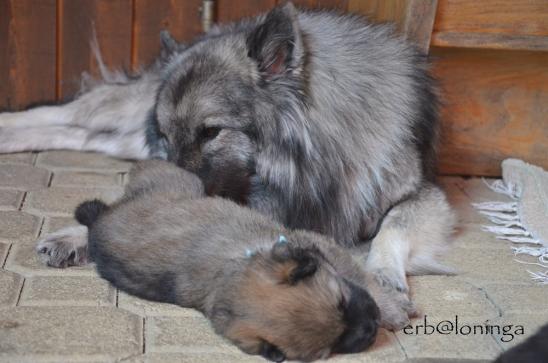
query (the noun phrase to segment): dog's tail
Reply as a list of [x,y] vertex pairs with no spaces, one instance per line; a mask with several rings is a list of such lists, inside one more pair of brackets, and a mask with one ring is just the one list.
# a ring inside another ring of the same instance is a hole
[[90,227],[95,223],[99,216],[109,209],[108,205],[102,201],[97,199],[87,201],[80,204],[76,209],[75,214],[75,219],[81,224]]

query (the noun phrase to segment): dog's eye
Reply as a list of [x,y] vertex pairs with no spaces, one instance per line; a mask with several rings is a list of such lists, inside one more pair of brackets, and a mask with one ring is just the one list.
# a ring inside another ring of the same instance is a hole
[[202,143],[213,139],[217,137],[221,130],[221,128],[219,127],[204,127],[200,132],[199,137]]

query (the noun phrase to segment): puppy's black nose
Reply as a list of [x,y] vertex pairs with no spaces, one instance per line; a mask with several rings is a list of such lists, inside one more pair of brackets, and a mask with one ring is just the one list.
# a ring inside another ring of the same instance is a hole
[[351,291],[350,299],[344,308],[343,316],[346,325],[346,329],[332,348],[332,353],[347,354],[360,352],[366,349],[374,343],[378,330],[380,318],[380,312],[375,302],[367,291],[347,281]]
[[374,321],[363,322],[360,326],[355,326],[348,329],[341,336],[339,340],[332,350],[333,353],[344,354],[358,353],[364,351],[374,343],[377,335],[378,325],[379,324]]

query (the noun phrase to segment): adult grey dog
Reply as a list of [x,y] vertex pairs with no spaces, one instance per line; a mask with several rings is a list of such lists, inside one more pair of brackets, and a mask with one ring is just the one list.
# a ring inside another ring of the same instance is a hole
[[[105,72],[105,80],[67,105],[32,109],[24,112],[0,115],[0,152],[44,149],[68,149],[101,151],[115,156],[138,159],[164,157],[198,174],[203,181],[208,194],[224,196],[245,204],[293,228],[304,228],[334,237],[341,245],[350,246],[372,239],[372,246],[366,266],[385,285],[407,294],[406,274],[449,272],[435,258],[446,246],[455,219],[442,192],[432,183],[436,141],[438,133],[437,100],[425,57],[385,25],[371,25],[360,17],[329,12],[302,12],[287,4],[259,17],[216,28],[187,46],[179,45],[164,35],[164,56],[135,80]],[[37,247],[59,256],[61,245],[85,243],[85,228],[64,230],[45,237]]]

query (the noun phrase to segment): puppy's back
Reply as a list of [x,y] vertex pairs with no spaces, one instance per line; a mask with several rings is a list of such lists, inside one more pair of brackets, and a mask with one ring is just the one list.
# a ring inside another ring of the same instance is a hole
[[88,250],[90,259],[97,263],[97,268],[101,275],[116,286],[138,296],[154,300],[173,302],[173,273],[170,269],[181,256],[182,249],[178,248],[167,250],[162,245],[162,240],[168,244],[176,242],[176,237],[182,234],[179,228],[184,222],[186,208],[171,208],[180,205],[186,205],[187,201],[201,199],[204,195],[203,184],[197,176],[172,164],[156,160],[138,162],[131,170],[123,198],[110,206],[99,200],[86,201],[76,208],[75,217],[81,224],[88,226]]
[[[148,160],[136,163],[130,171],[129,176],[129,181],[125,189],[123,197],[116,203],[112,206],[120,205],[147,195],[154,194],[161,198],[192,199],[205,197],[203,183],[196,175],[167,162],[158,160]],[[102,214],[111,208],[101,200],[95,199],[84,202],[78,206],[75,212],[75,217],[78,222],[90,228]]]
[[127,200],[132,199],[140,195],[149,193],[174,194],[179,198],[186,198],[191,199],[204,197],[204,188],[202,182],[196,175],[165,161],[155,160],[147,160],[136,163],[129,173],[129,181],[126,186],[124,196],[122,200]]

